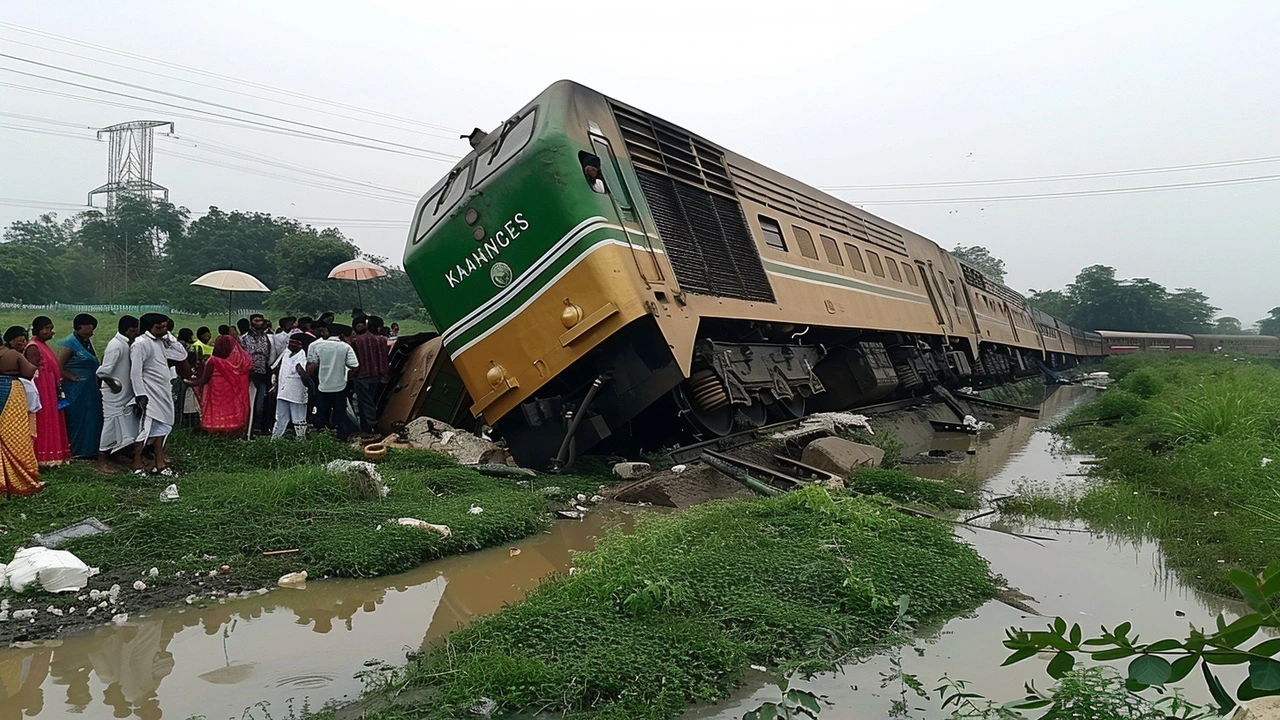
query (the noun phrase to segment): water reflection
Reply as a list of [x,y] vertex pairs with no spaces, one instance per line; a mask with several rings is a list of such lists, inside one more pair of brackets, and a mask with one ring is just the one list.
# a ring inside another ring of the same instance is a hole
[[477,615],[491,613],[520,598],[548,575],[567,571],[574,552],[589,549],[606,525],[629,525],[633,519],[625,510],[590,514],[585,521],[557,523],[549,533],[522,541],[514,555],[505,547],[441,560],[405,574],[386,578],[313,582],[304,590],[285,590],[202,608],[170,609],[34,647],[0,649],[0,720],[73,714],[82,718],[184,718],[197,713],[213,718],[238,717],[254,701],[269,700],[278,711],[287,698],[300,707],[305,697],[315,709],[328,700],[356,694],[361,686],[352,676],[366,659],[402,660],[408,638],[421,635],[421,646],[461,626]]

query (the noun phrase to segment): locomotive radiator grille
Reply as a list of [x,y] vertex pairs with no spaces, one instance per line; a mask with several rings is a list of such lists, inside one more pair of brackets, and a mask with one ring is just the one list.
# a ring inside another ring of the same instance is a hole
[[636,172],[667,254],[681,288],[690,293],[761,302],[774,302],[774,295],[753,238],[745,223],[739,203],[701,188],[697,188],[651,171],[637,167]]

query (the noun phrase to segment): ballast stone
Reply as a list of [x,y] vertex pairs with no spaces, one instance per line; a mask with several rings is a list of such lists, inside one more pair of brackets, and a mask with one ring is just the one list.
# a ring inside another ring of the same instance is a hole
[[644,462],[619,462],[612,467],[613,474],[623,479],[637,479],[645,476],[649,474],[651,470],[651,464]]
[[805,464],[843,477],[853,470],[860,467],[878,467],[883,460],[884,451],[877,447],[853,442],[842,438],[827,437],[815,440],[805,447],[801,460]]

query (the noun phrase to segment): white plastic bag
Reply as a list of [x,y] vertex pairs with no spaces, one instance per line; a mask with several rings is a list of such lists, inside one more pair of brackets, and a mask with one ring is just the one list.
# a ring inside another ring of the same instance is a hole
[[89,567],[72,553],[62,550],[53,550],[41,547],[18,549],[13,560],[7,567],[6,575],[8,582],[15,592],[23,592],[28,585],[38,581],[45,590],[52,593],[71,592],[80,590],[86,586],[90,573]]

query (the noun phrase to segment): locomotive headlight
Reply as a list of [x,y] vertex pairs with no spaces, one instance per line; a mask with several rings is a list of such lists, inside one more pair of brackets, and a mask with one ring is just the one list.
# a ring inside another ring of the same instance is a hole
[[561,317],[561,321],[566,329],[576,326],[582,319],[584,314],[582,308],[571,302],[567,297],[564,301],[565,308],[562,312]]
[[492,387],[496,387],[502,383],[506,378],[505,369],[500,365],[491,361],[492,367],[486,372],[486,380]]
[[473,208],[469,208],[465,211],[464,220],[468,226],[476,225],[479,219],[479,214],[477,210]]
[[477,242],[483,242],[486,236],[485,229],[481,226],[475,226],[472,233],[473,239]]

